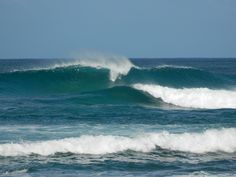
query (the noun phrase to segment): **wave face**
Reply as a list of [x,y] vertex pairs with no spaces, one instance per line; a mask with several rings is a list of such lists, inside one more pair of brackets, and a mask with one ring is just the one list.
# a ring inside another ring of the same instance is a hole
[[95,90],[109,87],[110,80],[109,79],[109,71],[105,69],[99,70],[95,68],[78,66],[61,67],[52,69],[34,70],[20,71],[5,73],[0,74],[0,80],[2,88],[0,89],[4,92],[17,93],[25,94],[24,93],[30,94],[31,93],[56,93],[77,92]]
[[[68,94],[72,93],[79,94],[83,94],[82,103],[84,99],[91,104],[94,102],[99,103],[130,103],[145,104],[157,106],[165,104],[171,104],[176,106],[192,108],[208,108],[212,109],[225,108],[236,108],[235,92],[234,89],[236,81],[235,75],[228,75],[210,72],[204,70],[191,67],[172,65],[161,65],[157,67],[143,67],[137,66],[125,57],[105,56],[98,56],[94,57],[86,57],[75,60],[61,61],[54,62],[41,66],[36,66],[21,67],[5,70],[0,73],[0,95],[24,95],[53,94]],[[98,102],[98,97],[100,97]]]
[[219,130],[215,129],[207,130],[201,133],[190,133],[172,134],[168,132],[153,133],[143,134],[133,138],[129,137],[120,136],[104,135],[96,136],[88,135],[84,135],[78,138],[69,138],[58,140],[53,140],[38,142],[30,142],[15,144],[0,144],[0,156],[22,156],[26,155],[35,154],[46,156],[55,154],[56,153],[64,153],[87,154],[100,154],[115,153],[124,151],[128,150],[144,152],[150,152],[154,150],[158,147],[170,150],[197,153],[217,152],[219,151],[223,152],[232,153],[236,152],[236,128],[230,128],[228,129],[223,129]]
[[147,92],[153,96],[157,98],[160,98],[165,102],[176,105],[177,106],[193,108],[206,108],[210,109],[227,108],[236,108],[236,89],[235,91],[223,90],[214,90],[206,88],[191,88],[178,89],[160,86],[161,85],[150,85],[140,84],[136,84],[135,83],[134,88]]

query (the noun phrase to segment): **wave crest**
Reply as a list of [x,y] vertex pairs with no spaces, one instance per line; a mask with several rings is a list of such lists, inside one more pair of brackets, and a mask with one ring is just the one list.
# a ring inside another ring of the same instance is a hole
[[77,66],[90,67],[98,69],[108,69],[110,73],[110,81],[114,81],[122,75],[126,75],[132,67],[137,67],[132,64],[128,58],[120,56],[110,55],[105,55],[98,54],[94,55],[88,55],[81,57],[77,59],[63,60],[57,60],[44,66],[38,66],[36,67],[34,66],[27,68],[14,69],[9,72],[13,72],[30,71],[51,70],[59,68],[64,68],[73,66]]

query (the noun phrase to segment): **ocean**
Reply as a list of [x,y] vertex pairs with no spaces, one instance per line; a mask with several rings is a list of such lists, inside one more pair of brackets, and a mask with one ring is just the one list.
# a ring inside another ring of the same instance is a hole
[[236,176],[236,59],[207,58],[203,59],[180,59],[129,59],[124,57],[110,56],[95,56],[76,59],[0,59],[0,176],[120,176]]

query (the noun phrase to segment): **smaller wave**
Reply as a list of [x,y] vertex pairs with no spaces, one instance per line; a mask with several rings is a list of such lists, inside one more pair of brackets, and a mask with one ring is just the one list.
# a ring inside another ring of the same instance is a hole
[[179,89],[166,87],[158,85],[140,84],[134,84],[133,87],[139,90],[145,91],[146,92],[150,94],[156,98],[161,98],[164,102],[178,106],[190,108],[202,108],[211,109],[232,108],[236,108],[236,91],[234,90],[216,90],[205,88],[187,88]]
[[236,128],[228,128],[226,129],[210,129],[200,133],[181,133],[177,134],[171,133],[165,131],[158,133],[151,133],[145,134],[135,137],[114,136],[110,135],[102,135],[98,136],[86,135],[76,138],[69,138],[57,140],[51,140],[38,142],[18,143],[0,144],[0,156],[21,156],[33,154],[37,154],[45,156],[52,155],[56,153],[69,153],[67,152],[78,154],[100,154],[115,153],[128,150],[144,152],[150,152],[154,150],[158,147],[170,150],[197,153],[217,152],[220,151],[230,153],[236,152]]

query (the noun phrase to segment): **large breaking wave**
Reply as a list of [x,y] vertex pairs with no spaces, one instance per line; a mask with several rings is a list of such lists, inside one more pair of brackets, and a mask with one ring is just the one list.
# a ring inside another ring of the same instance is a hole
[[42,67],[35,67],[15,69],[0,73],[0,95],[19,95],[60,94],[73,93],[77,94],[81,102],[91,103],[95,101],[102,103],[118,103],[151,104],[158,106],[164,103],[181,107],[214,109],[223,108],[236,108],[236,93],[235,89],[236,78],[233,76],[228,77],[224,75],[213,73],[199,69],[190,67],[165,65],[151,68],[143,68],[135,66],[131,61],[124,57],[108,56],[95,56],[97,57],[82,58],[75,60],[61,61]]
[[18,143],[0,144],[0,156],[23,156],[32,154],[36,154],[45,156],[52,155],[56,153],[64,153],[87,154],[100,154],[115,153],[124,151],[128,150],[144,152],[150,152],[156,150],[157,147],[173,151],[180,151],[194,153],[221,152],[233,153],[236,152],[236,128],[230,128],[226,129],[210,129],[203,132],[197,133],[170,133],[165,131],[157,133],[148,133],[132,137],[105,135],[94,136],[90,135],[84,135],[80,137],[76,138],[69,138],[56,140],[52,140],[37,142],[26,142]]

